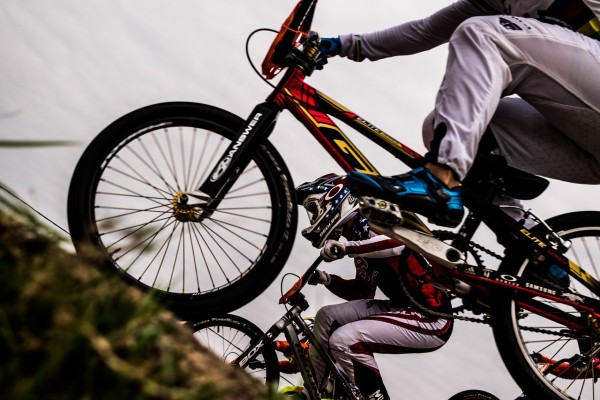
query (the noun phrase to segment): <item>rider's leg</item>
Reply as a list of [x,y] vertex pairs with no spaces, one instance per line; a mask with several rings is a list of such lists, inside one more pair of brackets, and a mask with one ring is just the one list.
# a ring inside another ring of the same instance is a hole
[[451,332],[452,323],[448,320],[428,318],[413,310],[407,309],[396,309],[380,314],[372,315],[340,327],[331,335],[330,346],[332,355],[358,387],[363,395],[368,398],[375,394],[374,398],[389,398],[379,372],[373,353],[401,354],[406,353],[418,353],[434,351],[444,345]]
[[[426,160],[441,167],[447,173],[450,169],[458,180],[462,180],[472,165],[481,138],[495,113],[502,96],[517,94],[534,106],[547,120],[564,134],[561,143],[569,141],[589,154],[589,158],[598,164],[600,159],[600,86],[600,42],[560,27],[525,18],[505,16],[473,17],[459,26],[451,38],[446,73],[436,100],[432,149],[426,156]],[[442,197],[434,197],[435,190],[406,191],[402,184],[405,179],[414,180],[413,176],[402,175],[388,180],[351,173],[347,182],[358,194],[372,193],[390,201],[405,205],[408,198],[419,196],[438,205],[441,212],[445,211],[446,203]],[[446,198],[457,203],[454,192],[445,191]],[[592,178],[598,180],[598,167],[595,166]],[[421,184],[422,189],[429,187],[430,182],[426,181]]]
[[[461,180],[470,168],[482,136],[495,113],[501,97],[515,93],[532,104],[554,125],[559,121],[566,136],[577,135],[581,123],[581,114],[556,106],[561,105],[585,107],[595,115],[595,121],[589,121],[588,136],[591,132],[600,133],[599,115],[600,93],[600,42],[558,26],[547,24],[531,19],[506,16],[474,17],[461,24],[451,38],[446,73],[436,99],[434,122],[436,134],[428,159],[450,167]],[[585,143],[575,143],[582,147]]]
[[[498,145],[497,153],[503,156],[511,166],[530,173],[569,182],[588,184],[600,184],[600,136],[597,131],[597,126],[600,122],[600,116],[582,105],[576,106],[577,101],[572,101],[568,104],[536,104],[536,108],[520,98],[505,98],[501,102],[490,124]],[[559,117],[566,114],[578,115],[577,120],[562,121]],[[539,113],[538,109],[546,109],[547,117]],[[554,113],[551,109],[558,109]]]
[[[383,300],[357,300],[322,307],[316,314],[313,328],[313,332],[321,345],[325,351],[329,352],[330,335],[339,327],[370,315],[384,313],[390,310],[390,305],[389,301]],[[313,345],[309,349],[309,356],[313,365],[314,370],[321,389],[326,385],[329,372],[325,363],[318,354]]]
[[[563,124],[558,119],[554,125],[548,119],[533,106],[521,98],[507,97],[501,99],[489,126],[494,138],[494,147],[486,150],[504,157],[509,165],[520,170],[550,178],[576,183],[595,184],[600,183],[600,161],[598,157],[600,146],[600,137],[593,130],[595,113],[581,105],[577,106],[578,100],[572,98],[567,105],[556,105],[556,107],[566,108],[565,112],[555,113],[560,115],[566,112],[579,113],[581,117],[578,124],[570,120],[564,130],[569,132],[568,136],[556,127]],[[434,110],[424,120],[422,133],[425,146],[429,151],[434,135]]]

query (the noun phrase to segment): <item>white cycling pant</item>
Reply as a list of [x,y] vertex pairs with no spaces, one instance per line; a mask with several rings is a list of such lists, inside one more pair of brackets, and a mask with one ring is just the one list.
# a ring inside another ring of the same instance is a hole
[[[570,182],[592,184],[600,184],[600,42],[562,27],[527,18],[508,16],[471,17],[457,28],[450,39],[448,61],[444,78],[436,99],[435,109],[424,125],[425,137],[432,137],[430,158],[451,168],[462,180],[472,165],[479,142],[488,125],[492,128],[501,153],[510,165],[528,172]],[[516,94],[519,98],[505,97]]]
[[[437,349],[444,345],[453,325],[450,320],[429,318],[408,307],[404,308],[392,308],[388,300],[356,300],[340,304],[324,306],[316,314],[313,331],[324,348],[344,370],[351,380],[355,383],[355,366],[360,365],[379,374],[379,369],[372,353],[391,353],[395,354],[429,352]],[[323,387],[327,382],[328,371],[325,363],[311,346],[309,353],[319,384]]]

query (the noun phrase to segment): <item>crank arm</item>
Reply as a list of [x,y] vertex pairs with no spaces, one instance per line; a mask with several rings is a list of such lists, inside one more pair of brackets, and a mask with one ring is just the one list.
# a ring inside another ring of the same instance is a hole
[[433,236],[419,232],[400,226],[385,226],[369,221],[369,225],[373,231],[382,234],[399,241],[412,250],[415,251],[447,268],[452,269],[464,264],[466,259],[463,253],[457,249],[438,239]]

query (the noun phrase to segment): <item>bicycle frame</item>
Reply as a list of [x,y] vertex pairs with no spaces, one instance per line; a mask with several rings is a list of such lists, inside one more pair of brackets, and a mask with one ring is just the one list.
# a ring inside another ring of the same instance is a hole
[[[333,121],[332,117],[342,121],[387,151],[411,168],[422,164],[422,156],[393,138],[357,114],[351,111],[303,81],[306,75],[297,68],[288,70],[266,102],[258,105],[250,115],[238,140],[233,142],[233,146],[225,152],[224,160],[235,150],[243,153],[242,146],[250,146],[252,142],[261,140],[270,134],[279,112],[287,109],[297,118],[346,172],[353,170],[373,174],[379,173],[375,167]],[[498,207],[477,193],[466,188],[463,194],[472,214],[476,215],[475,221],[462,226],[459,237],[471,239],[480,222],[483,222],[499,235],[499,241],[506,246],[520,246],[532,252],[537,252],[553,260],[565,270],[570,270],[590,289],[600,293],[600,283],[576,264],[555,250],[548,238],[535,236],[516,221],[507,215]],[[414,229],[429,233],[429,229],[415,214],[406,213],[406,222]],[[488,283],[519,287],[508,282],[497,281],[489,279]],[[212,186],[205,183],[199,190],[209,194]],[[238,164],[231,170],[240,169],[241,162],[238,158]],[[596,309],[600,309],[600,304],[595,304]],[[459,242],[457,249],[463,250]],[[548,293],[539,293],[542,297]],[[600,318],[600,313],[594,312]]]

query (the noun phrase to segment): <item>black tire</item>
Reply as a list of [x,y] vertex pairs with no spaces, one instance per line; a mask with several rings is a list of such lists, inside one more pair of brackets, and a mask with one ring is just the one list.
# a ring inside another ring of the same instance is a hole
[[[518,295],[513,291],[501,291],[496,293],[493,314],[493,330],[498,349],[505,364],[514,379],[528,397],[532,399],[589,399],[598,397],[600,386],[596,387],[593,378],[575,379],[576,370],[572,369],[568,372],[554,368],[552,372],[542,373],[541,369],[553,365],[558,366],[577,365],[575,357],[579,354],[586,354],[585,360],[592,360],[599,358],[600,346],[600,329],[591,322],[585,332],[575,332],[562,325],[528,311],[517,303]],[[573,244],[566,255],[598,280],[600,272],[597,268],[600,263],[600,212],[580,212],[561,215],[546,221],[562,238],[569,239]],[[523,257],[513,256],[513,262],[505,262],[500,266],[499,273],[543,280],[546,285],[556,285],[556,288],[568,288],[574,293],[598,299],[598,295],[585,288],[573,275],[566,279],[549,279],[545,267],[533,264]],[[546,300],[544,304],[552,306],[579,319],[588,317],[564,305]],[[561,362],[571,358],[569,365]],[[510,252],[506,258],[510,260]],[[596,379],[598,374],[594,372]]]
[[[196,339],[204,346],[210,349],[226,363],[232,362],[249,347],[251,343],[255,343],[263,336],[263,332],[254,324],[242,317],[230,314],[186,323],[191,329]],[[279,369],[277,355],[271,342],[267,343],[252,362],[250,362],[245,370],[254,377],[277,389],[279,381]]]
[[490,393],[481,390],[475,389],[468,390],[462,391],[454,395],[447,400],[499,400],[498,398]]
[[230,312],[255,298],[274,280],[284,265],[291,251],[296,231],[297,219],[293,182],[284,161],[272,145],[266,140],[257,148],[250,163],[210,217],[200,222],[185,222],[186,210],[176,205],[176,199],[183,193],[197,189],[204,178],[212,169],[244,121],[231,113],[208,105],[178,102],[159,104],[140,109],[122,117],[103,130],[89,145],[79,160],[71,181],[68,197],[68,218],[70,233],[78,251],[87,254],[92,249],[109,271],[120,274],[128,283],[159,296],[169,307],[184,319]]

